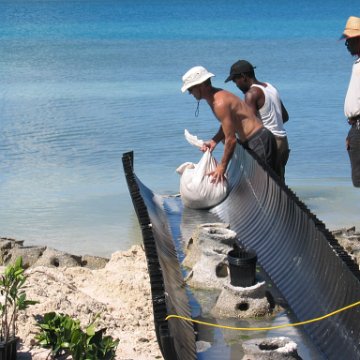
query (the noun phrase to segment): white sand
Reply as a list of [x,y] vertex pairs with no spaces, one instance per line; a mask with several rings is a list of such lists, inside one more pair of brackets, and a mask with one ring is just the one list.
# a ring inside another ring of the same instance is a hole
[[146,263],[145,253],[140,246],[133,246],[129,251],[114,253],[105,268],[98,270],[90,270],[82,267],[60,268],[36,267],[27,270],[26,294],[28,299],[39,301],[39,304],[30,306],[26,311],[21,313],[19,317],[17,334],[20,338],[22,343],[18,353],[18,359],[26,359],[41,360],[45,359],[49,352],[34,345],[34,334],[37,330],[33,316],[52,311],[66,314],[79,320],[83,326],[88,324],[94,314],[100,313],[99,328],[107,327],[107,334],[120,340],[116,355],[116,360],[147,360],[162,359],[156,338],[154,327],[150,286]]

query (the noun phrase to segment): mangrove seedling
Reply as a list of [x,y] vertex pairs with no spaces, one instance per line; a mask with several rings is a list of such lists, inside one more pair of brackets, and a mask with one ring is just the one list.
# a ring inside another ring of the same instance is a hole
[[106,329],[95,330],[95,323],[98,316],[86,327],[84,332],[81,328],[79,320],[73,319],[68,315],[54,312],[45,313],[43,318],[37,320],[37,325],[41,331],[35,337],[39,345],[45,348],[51,349],[51,356],[55,359],[60,358],[65,359],[70,358],[74,360],[106,360],[115,359],[115,353],[119,340],[115,340],[109,336],[104,336]]
[[23,268],[22,257],[18,257],[14,263],[7,266],[4,272],[0,277],[0,293],[1,297],[0,306],[1,326],[0,329],[0,340],[3,342],[7,342],[16,337],[17,322],[18,316],[18,312],[25,309],[30,305],[36,304],[38,301],[27,300],[24,288],[24,285],[26,281],[26,277],[24,273],[25,269]]

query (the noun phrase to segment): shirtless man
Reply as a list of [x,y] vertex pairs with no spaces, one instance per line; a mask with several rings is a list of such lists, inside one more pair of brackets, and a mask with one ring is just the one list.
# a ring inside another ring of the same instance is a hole
[[224,152],[222,158],[217,167],[211,174],[215,183],[223,181],[227,167],[235,149],[237,141],[237,136],[244,147],[254,154],[257,159],[264,162],[269,166],[275,170],[276,162],[276,141],[272,133],[264,127],[251,108],[243,101],[233,94],[225,90],[213,87],[211,83],[211,77],[216,76],[209,72],[202,66],[196,66],[187,71],[182,78],[183,81],[182,92],[188,91],[198,102],[202,99],[206,100],[221,125],[218,131],[210,141],[205,142],[202,151],[208,149],[212,151],[220,141],[224,140]]

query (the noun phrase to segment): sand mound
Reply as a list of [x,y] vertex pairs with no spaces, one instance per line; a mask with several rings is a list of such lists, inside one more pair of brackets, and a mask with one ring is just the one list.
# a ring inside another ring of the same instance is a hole
[[21,342],[18,354],[18,359],[27,359],[40,360],[45,359],[49,352],[34,345],[34,335],[37,330],[34,317],[52,311],[66,314],[79,320],[84,327],[89,323],[94,315],[100,313],[99,328],[107,327],[107,334],[120,340],[116,355],[116,360],[129,359],[145,360],[162,359],[154,329],[150,286],[144,251],[140,246],[133,246],[129,251],[114,253],[104,268],[96,270],[80,267],[55,268],[40,266],[30,268],[25,272],[28,276],[26,291],[28,299],[39,301],[39,304],[31,306],[24,312],[20,312],[17,335],[21,338]]

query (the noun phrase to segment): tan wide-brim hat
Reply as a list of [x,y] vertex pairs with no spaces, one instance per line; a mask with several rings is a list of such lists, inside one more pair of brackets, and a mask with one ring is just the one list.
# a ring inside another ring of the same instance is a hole
[[201,66],[195,66],[189,70],[184,74],[182,78],[183,84],[180,91],[184,92],[193,86],[200,84],[204,82],[208,79],[216,75],[212,74],[214,73],[211,73],[205,68]]
[[350,16],[347,21],[343,34],[341,38],[349,38],[356,37],[360,36],[360,17]]

